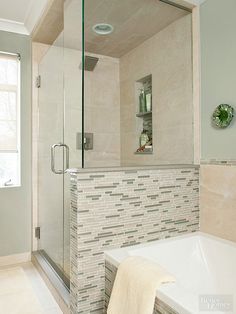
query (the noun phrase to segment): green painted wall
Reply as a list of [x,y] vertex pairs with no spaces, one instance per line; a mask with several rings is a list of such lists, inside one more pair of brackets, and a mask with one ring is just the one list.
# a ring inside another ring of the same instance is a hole
[[21,155],[22,187],[0,188],[0,256],[15,254],[19,253],[28,252],[31,250],[31,45],[29,36],[19,35],[12,33],[4,32],[0,31],[0,51],[16,52],[21,54],[21,117]]
[[229,128],[223,130],[214,128],[211,124],[211,116],[216,106],[222,103],[227,103],[232,105],[236,109],[236,0],[230,0],[224,1],[220,0],[208,0],[201,5],[200,14],[201,19],[200,23],[201,27],[201,56],[202,68],[201,66],[202,78],[201,86],[202,92],[201,116],[202,146],[202,158],[236,159],[236,112],[234,120]]

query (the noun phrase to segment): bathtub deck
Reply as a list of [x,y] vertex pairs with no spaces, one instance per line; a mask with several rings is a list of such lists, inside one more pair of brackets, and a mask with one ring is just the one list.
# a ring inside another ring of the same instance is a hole
[[[231,308],[224,311],[214,311],[215,314],[221,314],[225,313],[230,314],[236,313],[236,271],[235,267],[236,263],[236,244],[232,242],[220,239],[197,231],[195,234],[186,235],[169,239],[156,241],[152,243],[110,251],[106,253],[106,262],[111,264],[117,269],[121,261],[128,256],[141,256],[156,262],[164,268],[176,278],[175,283],[170,283],[160,286],[157,291],[157,299],[170,308],[165,312],[161,312],[158,308],[156,313],[168,313],[195,314],[202,313],[201,308],[200,297],[205,296],[222,297],[223,303],[226,296]],[[204,311],[204,313],[211,313],[211,311]],[[107,274],[110,271],[106,270]]]

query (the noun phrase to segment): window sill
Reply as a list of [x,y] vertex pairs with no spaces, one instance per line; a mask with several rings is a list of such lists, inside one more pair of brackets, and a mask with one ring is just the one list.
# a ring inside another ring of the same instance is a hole
[[0,190],[3,189],[9,189],[14,188],[18,188],[22,186],[21,184],[16,184],[18,185],[4,186],[0,186]]

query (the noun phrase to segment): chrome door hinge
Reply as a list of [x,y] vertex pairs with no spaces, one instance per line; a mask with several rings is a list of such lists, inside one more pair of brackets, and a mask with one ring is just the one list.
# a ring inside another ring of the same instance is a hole
[[40,227],[36,227],[35,230],[35,238],[40,239]]
[[36,78],[36,87],[39,88],[41,87],[41,77],[39,74]]

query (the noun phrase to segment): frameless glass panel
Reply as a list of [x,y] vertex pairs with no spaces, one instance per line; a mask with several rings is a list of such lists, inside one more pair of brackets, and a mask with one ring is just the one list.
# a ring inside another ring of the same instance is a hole
[[126,1],[114,0],[85,0],[85,100],[84,104],[85,108],[85,167],[131,166],[144,165],[173,164],[193,164],[193,107],[192,84],[192,41],[191,16],[190,12],[160,1],[142,0],[130,0]]
[[[39,223],[41,230],[40,235],[39,248],[41,251],[57,270],[64,271],[64,190],[63,175],[53,173],[51,169],[51,145],[63,142],[64,124],[64,75],[63,64],[64,60],[63,43],[63,34],[62,32],[57,40],[48,50],[41,61],[39,68],[39,72],[41,79],[41,86],[39,89],[39,131],[38,154],[38,181],[39,189],[38,193],[39,209]],[[55,169],[63,169],[63,151],[59,146],[55,151]]]

